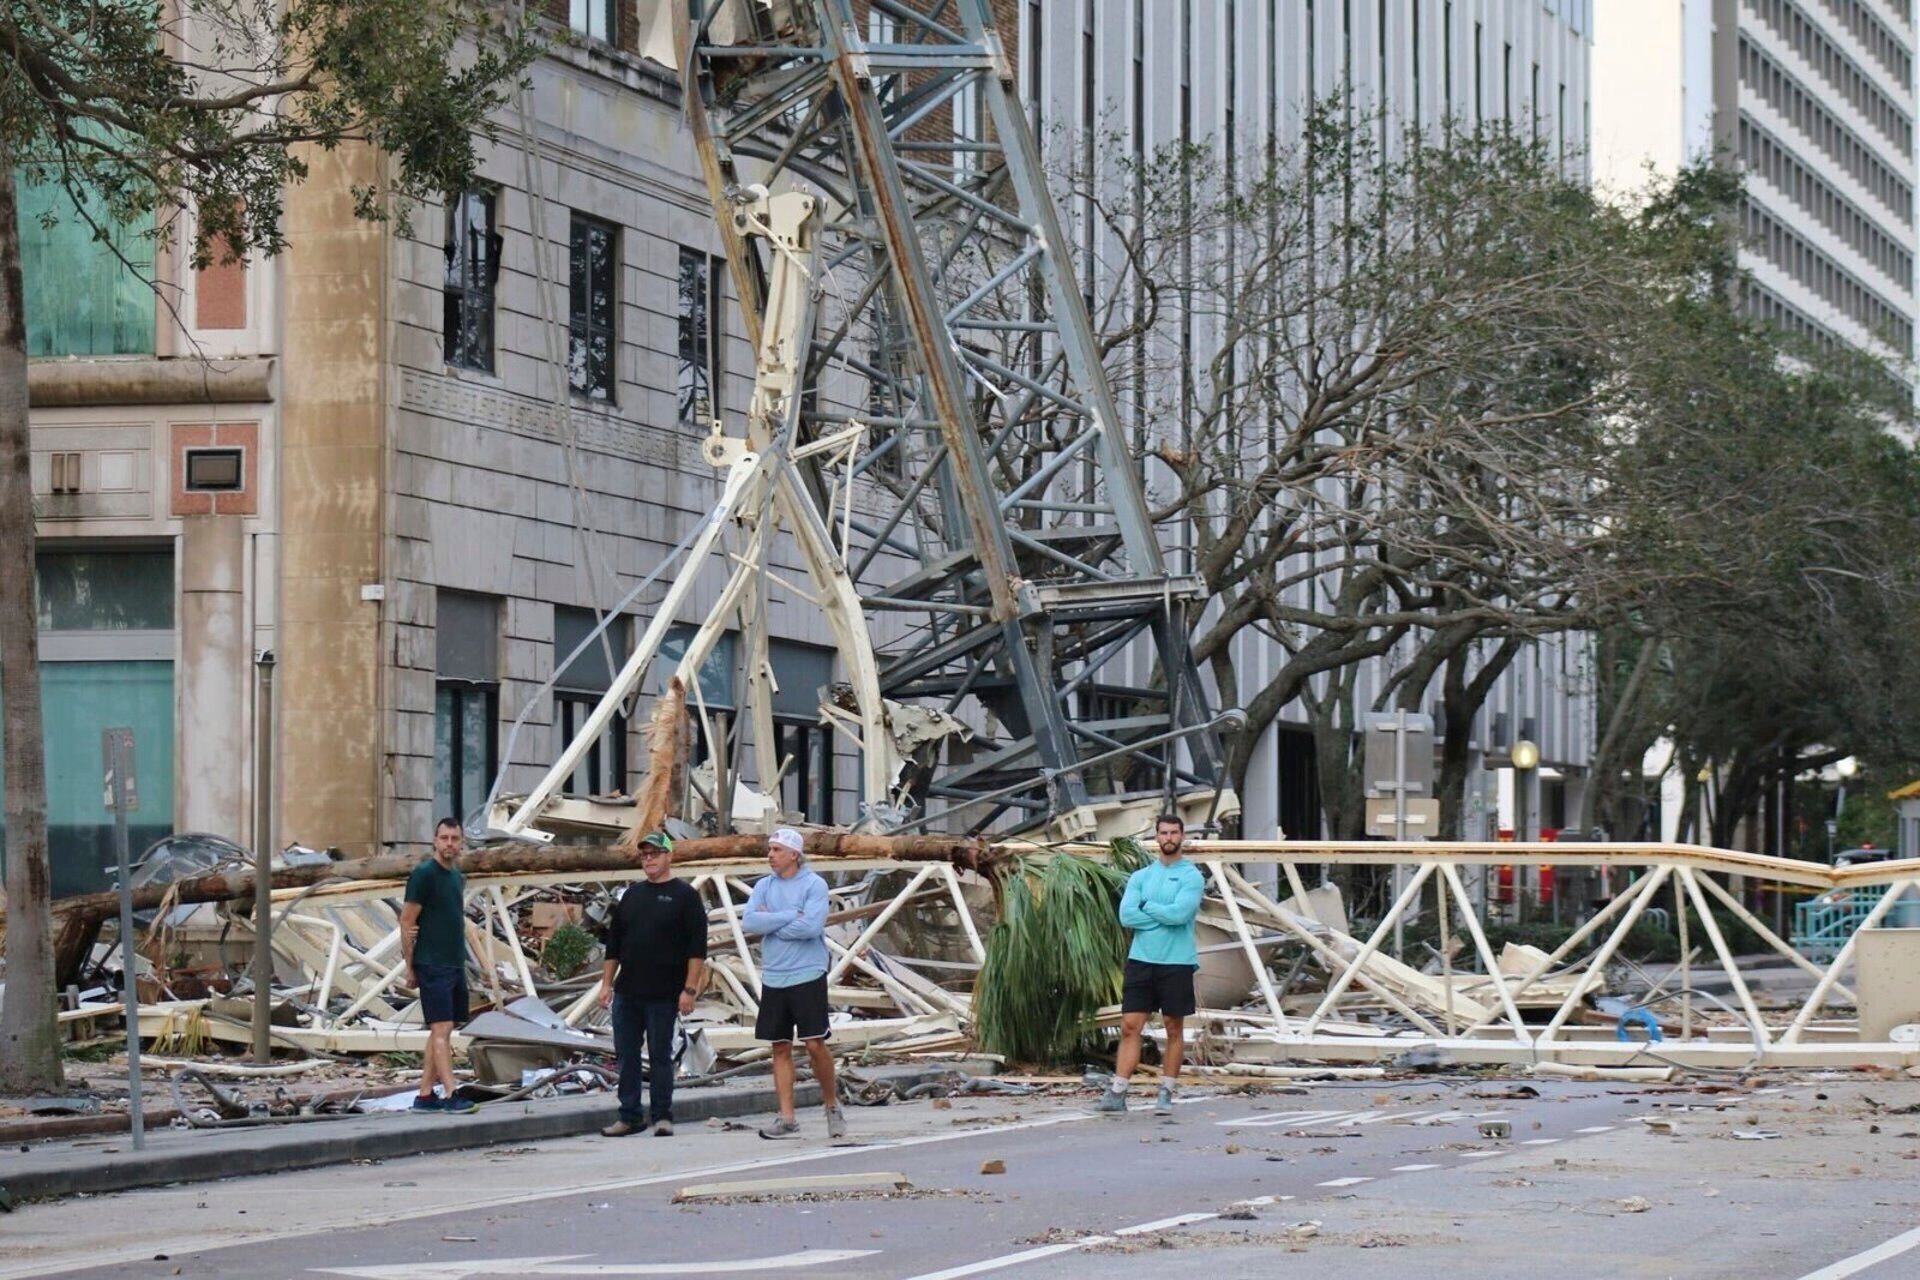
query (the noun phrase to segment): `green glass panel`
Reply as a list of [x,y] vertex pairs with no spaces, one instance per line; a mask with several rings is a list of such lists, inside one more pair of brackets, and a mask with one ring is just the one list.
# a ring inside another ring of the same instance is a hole
[[170,630],[174,624],[174,586],[173,555],[171,549],[143,550],[40,551],[36,557],[39,627],[43,630],[81,631]]
[[[85,218],[61,184],[20,183],[19,210],[28,355],[37,357],[153,354],[156,301],[147,280],[152,279],[154,257],[150,217],[139,225],[110,224],[101,201],[88,199]],[[94,224],[109,228],[107,244],[95,239]]]
[[106,870],[114,862],[112,814],[105,808],[100,734],[107,728],[125,726],[134,729],[138,810],[129,815],[130,856],[136,858],[156,839],[173,830],[173,663],[165,661],[44,662],[41,667],[48,810],[48,837],[55,895],[92,891],[107,887],[112,879]]

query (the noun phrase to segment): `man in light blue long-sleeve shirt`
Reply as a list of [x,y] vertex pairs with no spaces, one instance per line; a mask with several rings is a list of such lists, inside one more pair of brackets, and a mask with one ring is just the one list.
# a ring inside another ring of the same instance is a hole
[[837,1100],[833,1058],[828,1048],[828,953],[824,936],[830,901],[825,881],[803,865],[804,839],[799,831],[781,827],[768,838],[768,858],[772,873],[756,882],[742,917],[745,932],[761,937],[761,996],[755,1038],[770,1042],[779,1113],[774,1121],[759,1131],[763,1138],[780,1139],[799,1137],[794,1098],[793,1040],[803,1042],[825,1103],[828,1136],[833,1140],[846,1137],[845,1122]]
[[1184,1018],[1195,1011],[1194,976],[1198,963],[1194,924],[1205,889],[1200,870],[1184,857],[1185,825],[1179,816],[1167,813],[1156,820],[1158,859],[1130,875],[1118,912],[1121,924],[1134,931],[1125,966],[1122,1006],[1122,1039],[1111,1084],[1096,1107],[1103,1112],[1124,1113],[1132,1073],[1137,1068],[1145,1024],[1153,1011],[1161,1013],[1166,1035],[1161,1084],[1154,1109],[1155,1115],[1172,1116],[1173,1096],[1183,1057]]

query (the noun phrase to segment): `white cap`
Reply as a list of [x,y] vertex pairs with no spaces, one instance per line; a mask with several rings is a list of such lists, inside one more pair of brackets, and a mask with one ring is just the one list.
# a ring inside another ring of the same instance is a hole
[[777,845],[791,850],[797,853],[804,853],[804,838],[800,832],[790,827],[782,827],[774,831],[768,838],[770,846]]

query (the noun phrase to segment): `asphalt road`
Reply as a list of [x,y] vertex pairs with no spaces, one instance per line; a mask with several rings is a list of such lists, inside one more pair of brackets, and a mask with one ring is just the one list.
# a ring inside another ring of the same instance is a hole
[[[1713,1277],[1895,1280],[1920,1274],[1920,1248],[1821,1272],[1913,1228],[1920,1180],[1906,1164],[1901,1180],[1784,1176],[1761,1166],[1785,1159],[1777,1145],[1659,1140],[1638,1121],[1648,1096],[1591,1085],[1540,1085],[1540,1098],[1504,1098],[1505,1083],[1437,1079],[1434,1083],[1315,1087],[1288,1095],[1186,1097],[1173,1120],[1088,1115],[1085,1103],[960,1101],[853,1112],[864,1147],[828,1148],[817,1132],[799,1144],[767,1144],[747,1132],[696,1129],[669,1141],[574,1139],[527,1148],[109,1197],[0,1218],[0,1279],[30,1275],[458,1280],[471,1276],[589,1277],[787,1274],[799,1277],[955,1280],[965,1276],[1148,1277],[1308,1276],[1531,1278]],[[900,1173],[912,1189],[890,1194],[767,1190],[675,1204],[675,1191],[696,1183]],[[86,1220],[97,1234],[84,1254],[72,1251],[73,1225]],[[1483,1137],[1486,1123],[1510,1125],[1509,1137]]]

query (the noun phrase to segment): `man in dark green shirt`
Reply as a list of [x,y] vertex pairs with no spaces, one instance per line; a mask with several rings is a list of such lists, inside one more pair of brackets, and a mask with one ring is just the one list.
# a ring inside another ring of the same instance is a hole
[[[420,1088],[412,1108],[427,1112],[471,1112],[476,1105],[456,1098],[452,1066],[451,1036],[456,1022],[465,1022],[469,1009],[466,974],[467,943],[465,934],[464,879],[456,864],[464,846],[464,831],[458,819],[447,816],[436,825],[432,856],[417,865],[409,876],[400,924],[407,983],[418,991],[429,1036]],[[436,1083],[445,1091],[440,1097],[435,1094]]]

